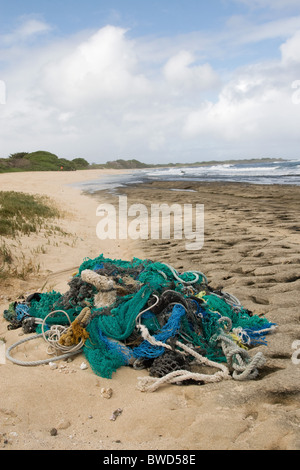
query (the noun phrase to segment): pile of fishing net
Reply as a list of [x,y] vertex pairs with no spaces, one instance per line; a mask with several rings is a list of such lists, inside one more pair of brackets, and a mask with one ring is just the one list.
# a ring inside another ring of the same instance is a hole
[[[206,276],[199,271],[178,272],[168,264],[135,258],[131,261],[117,260],[106,258],[102,254],[94,259],[85,259],[69,283],[69,290],[63,294],[58,292],[34,293],[22,302],[10,304],[3,316],[10,322],[8,328],[22,327],[25,333],[37,333],[19,343],[42,336],[48,344],[52,357],[42,362],[57,360],[78,353],[83,353],[94,373],[102,377],[109,378],[122,366],[128,366],[149,371],[149,376],[138,377],[138,388],[143,391],[153,391],[165,383],[185,384],[192,383],[200,384],[228,379],[245,380],[256,378],[266,361],[261,351],[251,356],[249,351],[258,345],[266,345],[266,335],[275,329],[276,325],[244,308],[236,297],[221,290],[214,290],[209,286]],[[43,361],[24,363],[13,359],[10,352],[16,345],[8,349],[7,357],[20,365],[35,365]]]

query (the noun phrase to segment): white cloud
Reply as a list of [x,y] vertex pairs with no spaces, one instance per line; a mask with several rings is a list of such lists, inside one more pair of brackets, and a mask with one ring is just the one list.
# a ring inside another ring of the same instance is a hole
[[[102,162],[116,158],[136,158],[143,161],[160,162],[253,156],[263,156],[266,152],[284,153],[291,157],[299,148],[298,126],[300,107],[292,103],[292,82],[300,78],[300,32],[294,31],[287,36],[277,53],[282,53],[277,60],[240,67],[235,70],[218,71],[207,59],[200,61],[198,49],[209,44],[208,36],[200,45],[195,39],[195,34],[163,42],[166,46],[162,52],[157,49],[157,41],[148,40],[147,47],[138,40],[131,39],[125,29],[112,26],[107,26],[97,31],[87,31],[64,40],[29,48],[23,42],[8,49],[11,57],[0,78],[5,81],[7,92],[6,104],[0,107],[1,157],[17,151],[48,150],[68,158],[81,156],[91,161]],[[236,23],[231,31],[222,31],[219,36],[210,38],[211,51],[223,44],[225,54],[235,52],[226,48],[233,43],[235,33],[242,23]],[[39,31],[39,25],[27,23],[24,34],[35,36]],[[251,24],[244,31],[245,42],[258,38],[257,29],[251,37]],[[271,36],[271,29],[266,27],[263,37]],[[284,27],[278,28],[276,33],[288,28],[286,23]],[[140,55],[148,49],[149,54]]]
[[268,21],[258,25],[254,25],[251,23],[246,26],[245,24],[243,25],[244,31],[241,31],[241,36],[239,41],[243,43],[249,43],[260,42],[269,39],[280,38],[284,38],[292,35],[299,30],[300,26],[300,15],[297,16],[281,18],[277,20]]
[[282,61],[287,64],[290,63],[299,63],[300,65],[300,30],[299,30],[290,38],[284,43],[282,44],[280,48],[282,56]]
[[163,69],[164,76],[168,83],[176,90],[190,90],[194,92],[212,89],[221,84],[217,74],[208,63],[197,65],[193,65],[195,61],[195,57],[191,52],[183,50],[168,60]]
[[[293,94],[292,85],[296,69],[300,78],[300,68],[289,67],[285,61],[281,60],[240,68],[222,89],[216,102],[207,102],[197,109],[192,110],[187,117],[183,129],[183,135],[187,140],[191,139],[206,140],[208,148],[210,143],[217,142],[224,146],[220,156],[239,156],[241,151],[249,156],[284,156],[297,157],[299,141],[298,128],[300,113],[300,107],[293,102]],[[297,33],[290,41],[296,40]],[[289,40],[284,44],[289,46]],[[282,49],[286,51],[283,44]]]
[[52,30],[52,27],[44,21],[30,16],[24,16],[19,20],[19,24],[12,32],[8,34],[0,35],[0,44],[7,47],[21,42],[27,41],[37,36],[37,35],[44,34]]
[[95,103],[99,100],[107,101],[108,99],[113,101],[134,95],[148,93],[149,83],[143,74],[137,70],[137,60],[134,50],[134,44],[125,38],[126,30],[111,26],[106,26],[95,33],[75,47],[73,51],[69,52],[59,60],[51,60],[41,71],[42,75],[41,82],[43,89],[52,100],[59,105],[63,104],[73,108],[90,103]]
[[25,38],[25,39],[33,35],[34,35],[47,32],[52,28],[46,23],[35,19],[29,19],[29,20],[22,24],[19,29],[14,33],[21,38]]

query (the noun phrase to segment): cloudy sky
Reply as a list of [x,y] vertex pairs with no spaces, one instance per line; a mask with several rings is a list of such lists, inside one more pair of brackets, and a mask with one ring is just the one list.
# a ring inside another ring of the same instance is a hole
[[98,163],[119,158],[133,158],[150,163],[187,162],[262,157],[300,158],[300,0],[140,0],[24,0],[0,0],[0,157],[6,157],[13,152],[46,150],[66,158],[82,157]]

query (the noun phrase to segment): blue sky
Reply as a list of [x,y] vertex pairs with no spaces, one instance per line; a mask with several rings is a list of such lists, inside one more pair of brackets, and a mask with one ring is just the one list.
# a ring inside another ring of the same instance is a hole
[[187,0],[183,1],[171,0],[150,1],[138,0],[101,1],[55,0],[12,0],[8,2],[0,1],[0,157],[20,151],[48,150],[67,158],[83,157],[92,162],[103,162],[118,158],[135,158],[147,162],[222,160],[230,158],[278,157],[299,158],[299,120],[300,106],[295,98],[296,81],[300,79],[300,2],[296,0]]
[[1,28],[9,28],[21,17],[25,15],[36,15],[53,25],[57,32],[64,35],[86,28],[98,28],[112,22],[117,26],[129,27],[135,35],[153,34],[158,35],[185,33],[200,29],[209,29],[220,26],[223,18],[246,10],[243,4],[236,4],[231,2],[211,0],[210,2],[202,2],[198,0],[175,1],[165,0],[148,1],[144,0],[134,0],[104,1],[90,0],[84,3],[80,0],[50,0],[24,0],[13,0],[9,2],[2,2]]

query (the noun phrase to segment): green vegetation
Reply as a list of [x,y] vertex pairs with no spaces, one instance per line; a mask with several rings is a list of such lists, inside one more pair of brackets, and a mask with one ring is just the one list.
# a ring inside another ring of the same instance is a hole
[[120,169],[133,169],[146,168],[151,166],[153,165],[148,165],[139,161],[135,159],[126,160],[122,159],[116,159],[118,160],[108,162],[104,165],[102,165],[103,168]]
[[[21,192],[7,191],[0,191],[0,236],[2,237],[0,245],[0,281],[13,277],[18,277],[24,279],[30,274],[38,271],[39,267],[33,259],[27,260],[23,254],[18,258],[13,247],[17,247],[20,242],[18,238],[22,235],[28,235],[39,232],[43,229],[52,230],[47,224],[49,220],[54,220],[60,217],[60,212],[54,207],[46,197],[29,195]],[[7,239],[12,239],[14,243],[9,243]],[[54,230],[59,229],[55,225]]]
[[59,217],[59,212],[56,208],[52,207],[45,197],[29,195],[21,192],[7,191],[0,191],[0,235],[3,236],[13,237],[20,233],[28,235],[33,232],[37,232],[41,227],[46,219],[56,218]]
[[205,162],[183,163],[175,163],[153,164],[146,164],[134,159],[128,160],[119,159],[114,161],[110,161],[105,164],[93,164],[88,167],[92,168],[124,169],[140,169],[147,168],[180,167],[203,166],[222,164],[232,164],[236,163],[243,164],[268,162],[277,161],[281,161],[284,159],[278,158],[275,159],[271,158],[266,158],[256,159],[252,159],[234,160],[216,161],[214,160]]
[[0,173],[6,172],[31,171],[71,171],[88,168],[90,164],[83,158],[75,158],[72,160],[68,160],[64,158],[60,158],[50,152],[44,151],[37,151],[32,153],[22,152],[12,154],[7,158],[0,158]]
[[[123,159],[118,159],[101,164],[90,163],[83,158],[75,158],[71,160],[59,157],[47,151],[37,151],[32,153],[22,152],[12,154],[7,158],[0,158],[0,173],[8,172],[41,171],[72,171],[86,169],[135,169],[167,167],[179,167],[204,166],[214,164],[223,164],[241,163],[271,162],[275,160],[271,158],[233,160],[186,163],[149,164],[144,163],[134,159],[125,160]],[[276,158],[276,161],[284,159]]]

